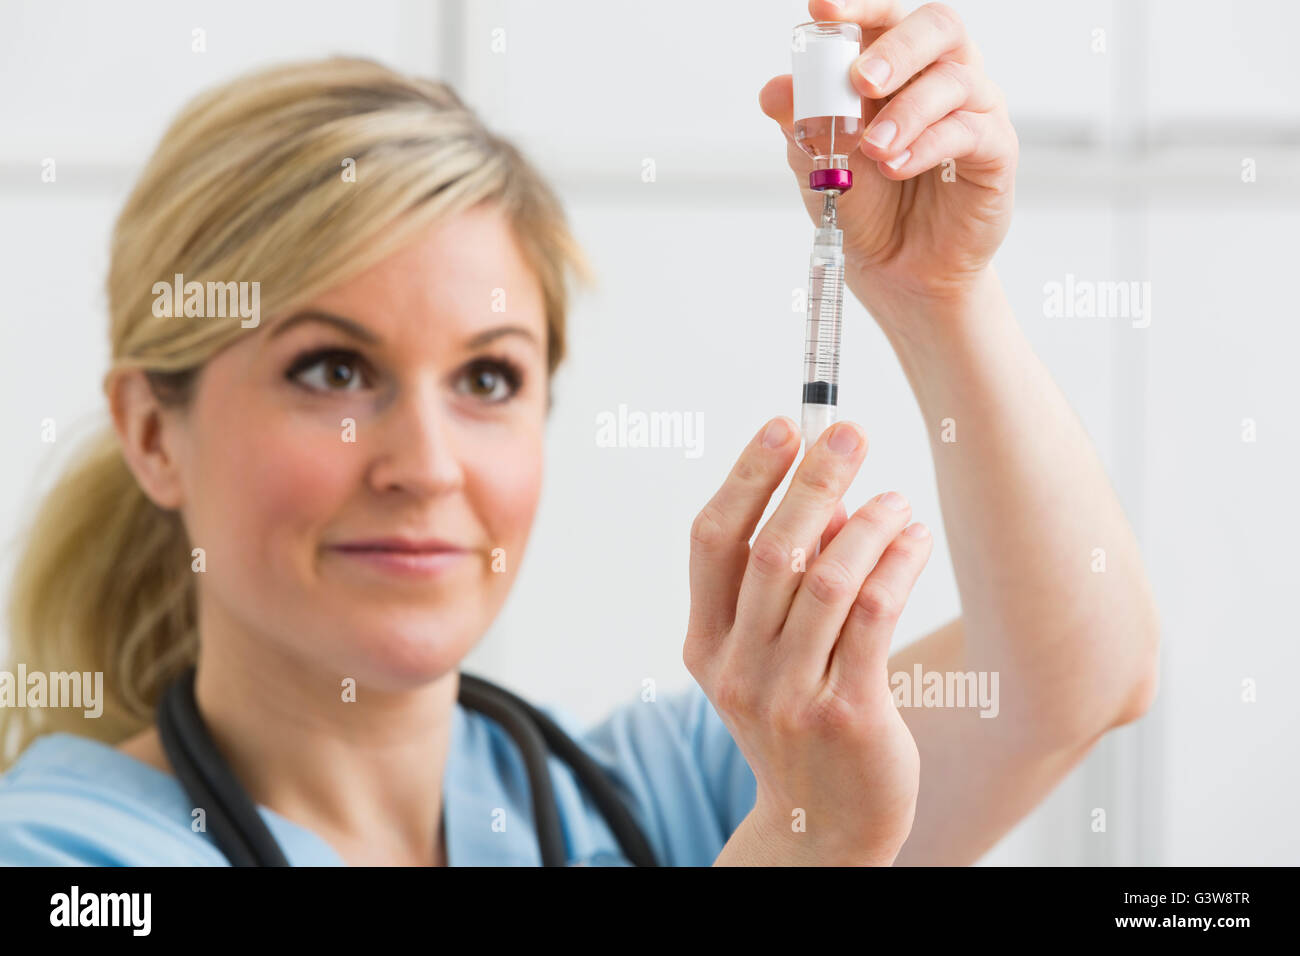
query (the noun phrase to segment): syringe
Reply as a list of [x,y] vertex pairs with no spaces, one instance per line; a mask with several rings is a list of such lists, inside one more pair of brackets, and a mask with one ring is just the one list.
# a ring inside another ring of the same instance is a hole
[[815,443],[822,432],[836,421],[839,363],[844,281],[843,277],[844,260],[842,248],[843,236],[836,219],[836,198],[839,190],[825,190],[821,225],[815,230],[809,277],[801,427],[806,451]]
[[[812,21],[795,27],[792,45],[793,141],[813,159],[808,188],[824,193],[822,221],[815,231],[809,278],[801,428],[806,454],[822,433],[836,421],[839,359],[844,281],[843,235],[837,224],[837,197],[852,188],[853,180],[849,159],[861,142],[865,126],[861,96],[850,76],[861,51],[861,30],[856,23],[841,21]],[[820,551],[820,533],[812,548],[814,558]]]
[[[843,294],[843,235],[837,224],[836,205],[837,188],[823,191],[824,203],[821,225],[815,231],[810,263],[801,423],[805,455],[823,432],[836,421]],[[820,555],[820,533],[812,546],[812,559]]]

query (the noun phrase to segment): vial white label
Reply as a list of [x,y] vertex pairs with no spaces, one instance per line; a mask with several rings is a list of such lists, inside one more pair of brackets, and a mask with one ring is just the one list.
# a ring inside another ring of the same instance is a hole
[[838,34],[832,36],[805,35],[804,49],[792,51],[792,63],[794,120],[826,116],[849,116],[862,117],[861,96],[853,86],[849,76],[850,67],[860,52],[858,40]]

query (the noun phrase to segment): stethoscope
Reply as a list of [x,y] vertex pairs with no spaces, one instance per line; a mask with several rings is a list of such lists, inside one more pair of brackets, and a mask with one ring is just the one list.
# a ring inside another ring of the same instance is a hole
[[[459,704],[493,719],[512,737],[522,754],[529,778],[534,818],[543,866],[566,866],[564,843],[547,764],[548,750],[567,763],[591,795],[626,858],[636,866],[658,866],[649,842],[604,771],[550,718],[516,695],[479,677],[461,673],[459,680]],[[256,807],[216,747],[198,712],[194,690],[195,668],[191,665],[165,689],[158,706],[158,726],[162,743],[175,774],[195,807],[205,808],[207,830],[232,866],[290,866]]]

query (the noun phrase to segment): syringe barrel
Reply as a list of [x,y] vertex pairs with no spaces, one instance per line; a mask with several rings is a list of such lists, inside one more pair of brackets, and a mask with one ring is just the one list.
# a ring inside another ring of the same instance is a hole
[[[819,431],[834,420],[834,411],[838,401],[838,378],[843,296],[843,271],[842,232],[833,226],[816,229],[810,265],[802,403],[804,407],[805,439],[810,437],[810,428]],[[810,441],[815,441],[817,435],[811,435]]]

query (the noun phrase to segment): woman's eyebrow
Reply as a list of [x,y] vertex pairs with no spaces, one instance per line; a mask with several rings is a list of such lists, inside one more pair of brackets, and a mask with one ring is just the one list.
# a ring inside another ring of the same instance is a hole
[[[299,311],[276,323],[270,328],[268,337],[273,338],[282,334],[294,326],[303,322],[314,321],[334,326],[360,340],[373,345],[380,344],[382,340],[366,327],[352,320],[330,313],[314,309]],[[480,348],[503,336],[513,334],[525,337],[537,348],[541,345],[532,331],[522,326],[500,326],[477,334],[468,340],[465,347],[469,350]]]
[[484,331],[469,339],[466,345],[466,349],[474,349],[483,347],[501,336],[516,334],[525,337],[536,347],[540,347],[538,340],[531,330],[521,326],[501,326]]
[[314,321],[332,325],[349,334],[369,344],[379,344],[381,339],[364,326],[352,320],[319,310],[311,309],[298,312],[275,324],[269,332],[269,338],[279,336],[294,326],[303,322]]

